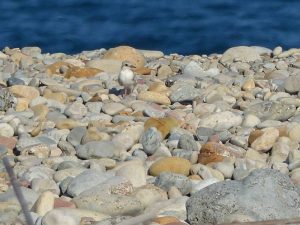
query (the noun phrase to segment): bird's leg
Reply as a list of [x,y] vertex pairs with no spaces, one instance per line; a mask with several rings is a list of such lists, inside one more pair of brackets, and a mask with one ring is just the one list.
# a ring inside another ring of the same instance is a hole
[[126,97],[127,96],[127,92],[128,88],[126,87],[124,87],[124,93],[123,97]]

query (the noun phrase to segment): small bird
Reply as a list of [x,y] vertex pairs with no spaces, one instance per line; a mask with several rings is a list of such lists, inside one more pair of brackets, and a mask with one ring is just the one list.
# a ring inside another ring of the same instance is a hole
[[119,84],[123,86],[124,86],[124,96],[126,96],[131,93],[135,83],[135,75],[133,71],[132,70],[133,68],[137,68],[129,62],[128,61],[124,61],[122,64],[122,68],[119,75],[118,80]]

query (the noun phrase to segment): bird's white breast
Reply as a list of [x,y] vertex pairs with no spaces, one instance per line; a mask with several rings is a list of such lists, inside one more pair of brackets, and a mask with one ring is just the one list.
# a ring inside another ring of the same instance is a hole
[[134,75],[134,74],[131,70],[127,68],[123,68],[120,73],[119,76],[119,81],[121,85],[129,85],[133,83]]

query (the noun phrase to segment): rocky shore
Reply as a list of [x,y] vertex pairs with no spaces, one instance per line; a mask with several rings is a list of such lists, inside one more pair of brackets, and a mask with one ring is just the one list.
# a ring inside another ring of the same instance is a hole
[[[81,52],[75,55],[42,53],[39,47],[26,47],[19,49],[4,48],[0,55],[0,158],[7,157],[16,175],[30,210],[30,214],[36,225],[108,225],[145,224],[152,225],[217,224],[238,221],[256,221],[291,218],[300,216],[300,60],[300,48],[283,51],[280,46],[272,50],[262,47],[234,47],[221,54],[183,56],[178,54],[166,55],[159,51],[138,50],[128,46],[120,46],[115,48]],[[1,160],[0,165],[0,224],[21,224],[24,219],[19,203],[10,184],[10,179]],[[123,88],[117,80],[124,60],[134,65],[135,84],[131,94],[123,96]]]

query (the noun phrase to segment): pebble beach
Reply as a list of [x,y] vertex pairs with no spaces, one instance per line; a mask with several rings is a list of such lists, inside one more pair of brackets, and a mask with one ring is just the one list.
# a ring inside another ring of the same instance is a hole
[[[143,50],[127,46],[119,46],[109,49],[99,49],[71,55],[63,53],[45,53],[38,47],[11,48],[5,47],[0,54],[0,225],[24,224],[24,217],[1,158],[6,157],[15,173],[35,225],[192,225],[259,221],[300,217],[300,48],[283,49],[279,46],[273,49],[256,46],[239,46],[230,48],[221,54],[195,55],[165,54],[161,51]],[[117,81],[124,61],[134,64],[135,83],[130,95],[124,95],[124,87]]]

